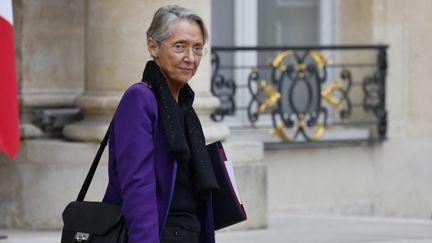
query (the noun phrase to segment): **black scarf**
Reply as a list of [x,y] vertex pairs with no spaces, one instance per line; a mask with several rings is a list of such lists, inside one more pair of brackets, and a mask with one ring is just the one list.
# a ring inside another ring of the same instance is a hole
[[190,147],[192,171],[195,187],[200,194],[207,190],[218,188],[217,182],[211,162],[206,147],[204,134],[199,119],[192,106],[194,98],[194,93],[190,86],[186,84],[182,87],[183,97],[183,104],[188,108],[184,115],[185,132],[183,129],[180,116],[177,111],[178,107],[176,102],[170,91],[165,79],[158,65],[153,61],[148,61],[143,74],[142,82],[147,83],[152,90],[158,103],[158,114],[168,145],[168,150],[178,162],[184,161]]

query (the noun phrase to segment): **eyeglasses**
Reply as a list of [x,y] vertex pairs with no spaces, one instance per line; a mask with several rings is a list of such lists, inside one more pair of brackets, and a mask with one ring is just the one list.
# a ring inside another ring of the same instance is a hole
[[191,47],[189,47],[186,45],[181,43],[177,43],[173,44],[172,45],[156,39],[156,41],[157,41],[169,47],[173,52],[181,54],[185,53],[187,49],[188,50],[190,48],[194,54],[201,57],[206,55],[208,53],[208,49],[203,46],[204,45],[199,45]]

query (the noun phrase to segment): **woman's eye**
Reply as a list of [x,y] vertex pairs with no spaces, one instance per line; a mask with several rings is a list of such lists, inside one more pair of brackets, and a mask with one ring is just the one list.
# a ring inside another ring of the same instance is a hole
[[174,49],[179,50],[184,50],[185,49],[185,45],[181,44],[174,44],[173,47]]
[[197,46],[193,48],[195,51],[202,51],[203,50],[203,46]]

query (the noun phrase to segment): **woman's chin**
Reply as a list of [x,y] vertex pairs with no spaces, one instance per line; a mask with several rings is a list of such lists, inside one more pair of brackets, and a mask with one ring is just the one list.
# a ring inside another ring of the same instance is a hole
[[184,84],[188,83],[188,81],[194,76],[191,74],[187,74],[189,75],[182,75],[182,76],[178,81],[184,85]]

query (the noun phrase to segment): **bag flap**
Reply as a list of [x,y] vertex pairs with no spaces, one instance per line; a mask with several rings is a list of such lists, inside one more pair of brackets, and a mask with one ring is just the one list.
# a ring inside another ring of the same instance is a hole
[[64,211],[62,215],[64,224],[64,228],[71,231],[88,233],[93,234],[102,235],[109,231],[112,227],[122,220],[121,209],[118,205],[111,204],[100,202],[95,202],[75,201],[68,204]]

